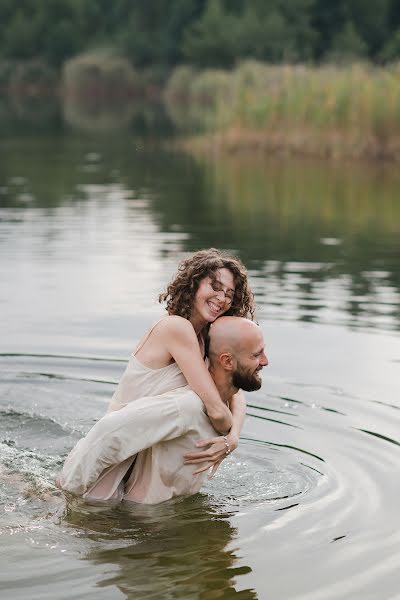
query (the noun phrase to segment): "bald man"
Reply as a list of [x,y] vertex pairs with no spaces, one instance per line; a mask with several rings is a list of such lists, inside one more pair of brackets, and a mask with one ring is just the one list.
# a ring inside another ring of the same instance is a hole
[[[199,492],[210,466],[215,471],[219,463],[215,463],[213,444],[197,453],[192,452],[193,446],[201,440],[207,440],[223,447],[227,455],[230,451],[228,440],[214,430],[206,414],[203,402],[189,387],[186,386],[158,396],[141,398],[116,411],[106,414],[77,445],[67,458],[58,484],[65,491],[79,495],[88,501],[123,500],[152,504],[162,502],[175,496],[190,495]],[[260,370],[269,363],[265,354],[262,331],[254,322],[238,317],[220,317],[210,328],[208,342],[209,370],[223,402],[229,404],[231,398],[238,390],[253,391],[261,388]],[[181,465],[184,454],[186,463]]]

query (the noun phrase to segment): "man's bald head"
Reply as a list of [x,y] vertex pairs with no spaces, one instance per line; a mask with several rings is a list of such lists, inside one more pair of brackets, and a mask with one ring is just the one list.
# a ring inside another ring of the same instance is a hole
[[208,335],[208,355],[211,362],[224,353],[230,353],[236,356],[245,347],[249,340],[253,340],[260,337],[260,328],[254,322],[244,318],[227,316],[222,316],[211,325]]

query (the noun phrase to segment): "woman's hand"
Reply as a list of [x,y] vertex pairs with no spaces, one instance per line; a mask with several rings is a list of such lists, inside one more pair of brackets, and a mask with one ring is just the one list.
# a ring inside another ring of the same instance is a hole
[[204,449],[200,451],[188,453],[184,455],[184,464],[197,464],[201,463],[201,466],[192,475],[196,475],[207,470],[212,467],[211,473],[208,477],[209,480],[213,477],[223,460],[230,453],[238,447],[238,437],[231,433],[226,436],[220,436],[196,442],[195,447]]

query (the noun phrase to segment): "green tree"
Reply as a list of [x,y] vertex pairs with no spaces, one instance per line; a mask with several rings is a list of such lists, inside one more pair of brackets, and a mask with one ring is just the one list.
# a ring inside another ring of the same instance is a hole
[[204,66],[229,66],[237,59],[248,57],[270,62],[306,60],[312,57],[315,40],[317,35],[311,24],[311,10],[313,0],[253,0],[229,2],[225,6],[221,0],[209,0],[205,12],[189,31],[185,39],[184,54],[189,61]]
[[134,0],[7,0],[0,0],[0,59],[23,60],[40,57],[57,66],[76,53],[99,47],[112,47],[123,52],[137,66],[162,65],[166,67],[185,61],[204,67],[229,67],[241,58],[248,57],[271,62],[320,60],[326,57],[364,57],[376,60],[388,60],[398,56],[397,45],[397,33],[400,29],[400,0],[283,0]]
[[23,59],[30,59],[38,54],[37,34],[38,25],[36,20],[28,18],[20,8],[12,16],[3,33],[3,41],[2,45],[4,56],[9,57]]
[[199,65],[205,67],[230,67],[233,63],[237,55],[238,21],[235,16],[226,12],[222,4],[221,0],[208,0],[206,8],[202,16],[188,30],[184,36],[183,47],[183,55],[190,63]]
[[396,60],[400,60],[400,27],[389,39],[383,48],[380,54],[380,59],[384,62],[391,62]]
[[379,3],[375,0],[349,0],[347,4],[347,15],[356,28],[366,47],[368,55],[372,58],[376,56],[383,46],[387,37],[389,26],[390,28],[389,16],[392,0],[379,0]]
[[204,0],[154,0],[150,2],[143,0],[136,0],[129,12],[126,22],[121,20],[118,30],[118,44],[126,55],[138,66],[144,66],[157,64],[162,65],[173,65],[182,59],[181,50],[184,30],[200,15],[204,5]]
[[296,50],[297,59],[304,60],[308,60],[313,57],[315,45],[318,39],[318,33],[313,26],[312,17],[315,0],[292,0],[290,3],[285,0],[280,0],[281,11],[288,25],[291,35],[293,46]]
[[80,47],[79,38],[76,34],[73,22],[65,19],[58,22],[48,31],[45,41],[45,55],[50,64],[61,65],[65,60],[79,51]]
[[238,53],[240,57],[249,58],[253,58],[270,62],[276,62],[293,59],[296,53],[291,32],[287,22],[279,11],[273,11],[268,15],[261,18],[253,11],[247,8],[244,13],[237,27],[239,34]]
[[365,57],[367,53],[368,49],[367,45],[356,30],[352,22],[346,22],[342,30],[338,32],[338,33],[333,40],[331,49],[329,54],[332,59],[339,60],[346,60]]
[[328,53],[332,55],[332,46],[336,50],[338,43],[337,39],[345,41],[347,45],[354,47],[357,55],[367,56],[372,59],[376,58],[388,37],[395,12],[395,4],[398,8],[398,0],[380,0],[379,3],[374,0],[315,0],[312,19],[314,28],[319,34],[315,47],[315,58],[319,59]]

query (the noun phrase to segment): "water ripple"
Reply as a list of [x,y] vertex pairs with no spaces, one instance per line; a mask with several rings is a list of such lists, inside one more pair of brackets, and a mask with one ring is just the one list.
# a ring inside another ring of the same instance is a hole
[[[105,590],[117,582],[123,592],[140,589],[142,598],[161,598],[161,590],[154,586],[154,568],[171,582],[178,576],[175,567],[164,570],[165,560],[191,577],[194,563],[202,573],[205,547],[211,562],[208,576],[219,571],[228,581],[237,564],[262,590],[266,575],[272,590],[280,590],[274,597],[284,600],[331,598],[384,598],[381,589],[396,578],[400,543],[398,512],[398,407],[373,398],[364,398],[329,385],[307,385],[271,380],[269,393],[258,392],[251,397],[245,429],[238,449],[222,465],[216,475],[196,497],[177,499],[159,507],[129,506],[93,508],[78,503],[65,507],[54,487],[54,480],[66,454],[76,441],[104,411],[110,379],[115,367],[105,359],[102,363],[102,378],[96,377],[96,360],[76,357],[18,356],[7,358],[0,371],[0,466],[0,503],[4,511],[0,521],[0,535],[13,538],[16,558],[23,548],[33,546],[45,556],[68,556],[68,563],[51,562],[52,577],[62,576],[67,564],[72,565],[73,579],[86,590],[76,556],[85,556],[93,578],[97,565],[121,574],[116,578],[99,577]],[[318,559],[312,582],[304,576],[309,572],[309,561]],[[291,564],[291,578],[282,578],[282,564]],[[27,378],[21,377],[26,371],[26,360],[36,361]],[[241,558],[229,550],[238,538]],[[267,555],[253,550],[264,547],[274,549]],[[182,555],[193,561],[186,570]],[[133,557],[141,570],[129,568]],[[225,570],[217,567],[218,563],[229,565]],[[90,597],[90,592],[82,592],[81,598]],[[53,368],[53,361],[57,362],[57,373]],[[251,599],[250,590],[243,598]],[[195,534],[196,546],[191,543]]]

